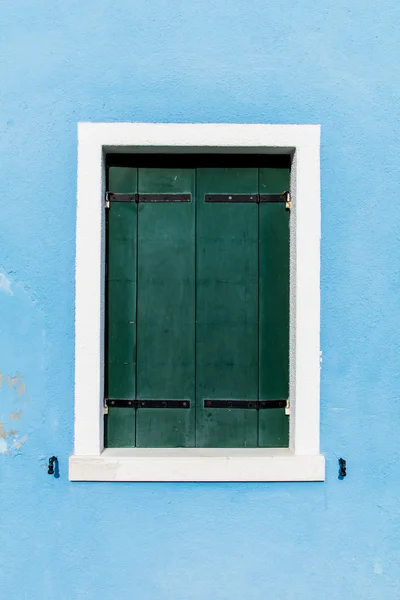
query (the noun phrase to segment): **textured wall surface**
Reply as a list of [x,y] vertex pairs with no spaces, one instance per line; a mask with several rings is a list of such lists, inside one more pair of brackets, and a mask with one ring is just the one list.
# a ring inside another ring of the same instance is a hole
[[[396,600],[400,597],[400,449],[399,436],[400,264],[398,183],[400,175],[398,44],[399,4],[394,0],[372,3],[365,0],[278,1],[252,0],[172,0],[60,1],[0,0],[0,373],[0,597],[23,600],[226,600],[296,600]],[[288,484],[95,484],[67,482],[67,460],[73,448],[73,328],[77,121],[126,121],[322,123],[322,350],[321,441],[328,462],[326,483]],[[47,476],[46,458],[54,454],[60,458],[60,478]],[[340,455],[348,460],[348,478],[339,482],[336,462]]]

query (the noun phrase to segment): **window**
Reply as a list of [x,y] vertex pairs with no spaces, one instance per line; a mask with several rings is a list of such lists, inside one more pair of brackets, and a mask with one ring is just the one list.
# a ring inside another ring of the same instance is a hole
[[98,124],[81,124],[79,130],[76,297],[75,453],[70,460],[71,480],[323,480],[325,462],[319,451],[319,126]]

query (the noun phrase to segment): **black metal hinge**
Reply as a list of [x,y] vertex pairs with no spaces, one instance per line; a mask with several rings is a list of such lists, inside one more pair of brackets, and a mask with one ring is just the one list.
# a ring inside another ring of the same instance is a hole
[[258,410],[262,409],[283,408],[287,408],[287,400],[260,400],[262,401],[254,400],[225,400],[204,399],[204,408],[211,408],[234,409],[254,409]]
[[161,409],[178,408],[182,408],[186,409],[190,408],[190,400],[164,400],[142,399],[113,399],[105,398],[105,406],[108,407],[131,408],[137,409],[144,408],[150,408],[154,409],[157,408]]
[[[169,409],[178,408],[189,409],[191,404],[190,400],[172,400],[128,399],[113,399],[105,398],[105,408],[107,413],[109,407],[138,409],[142,408],[159,409]],[[236,400],[204,399],[204,408],[233,409],[253,409],[258,410],[280,408],[288,408],[288,401],[284,399],[274,400]]]
[[291,199],[289,190],[279,194],[205,194],[205,202],[228,203],[285,203],[286,209],[291,210]]
[[[205,202],[226,203],[285,203],[286,209],[291,210],[291,199],[289,190],[279,194],[205,194]],[[109,208],[112,202],[154,203],[163,202],[191,202],[191,194],[187,193],[183,194],[127,194],[106,192],[106,208]]]
[[179,194],[140,194],[136,193],[132,194],[127,194],[107,192],[106,195],[106,208],[110,208],[110,203],[115,202],[149,203],[164,202],[191,202],[191,193]]

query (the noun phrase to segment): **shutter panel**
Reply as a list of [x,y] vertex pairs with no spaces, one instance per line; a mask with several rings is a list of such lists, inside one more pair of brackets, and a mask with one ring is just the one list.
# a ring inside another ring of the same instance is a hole
[[258,204],[251,202],[205,202],[205,194],[258,194],[258,170],[254,168],[202,168],[197,170],[197,205],[196,334],[196,406],[197,414],[196,433],[197,447],[257,447],[257,411],[245,409],[205,408],[204,401],[208,399],[244,399],[253,400],[258,398]]
[[[261,203],[259,207],[260,223],[260,259],[259,290],[260,312],[259,396],[260,400],[288,399],[289,390],[289,214],[284,203]],[[259,447],[287,447],[289,419],[284,408],[259,410]],[[260,194],[280,194],[289,189],[290,168],[260,168]]]
[[[251,194],[280,194],[289,188],[290,168],[226,168],[176,169],[110,167],[108,171],[108,190],[117,194],[139,194],[139,203],[114,200],[107,214],[107,293],[106,396],[111,399],[168,400],[190,401],[190,408],[135,408],[110,407],[105,426],[105,445],[110,447],[288,447],[288,420],[284,408],[260,409],[206,407],[206,400],[279,400],[289,398],[289,215],[283,203],[248,201]],[[191,201],[185,201],[169,194],[191,195]],[[205,194],[220,197],[206,201]],[[226,202],[221,196],[231,194],[232,198]],[[163,198],[142,195],[164,194]]]
[[[106,394],[108,398],[125,399],[134,399],[136,392],[136,253],[137,208],[135,203],[113,202],[108,212],[107,253],[107,336],[108,340],[107,349]],[[128,408],[110,407],[106,422],[106,447],[131,447],[135,445],[135,411]],[[108,174],[108,190],[117,193],[137,193],[137,169],[130,168],[110,167]]]
[[190,408],[141,408],[137,409],[136,436],[136,445],[140,447],[190,447],[195,445],[194,369],[195,329],[195,251],[194,247],[195,233],[195,171],[191,169],[171,169],[141,168],[138,172],[138,182],[139,194],[191,194],[191,201],[166,201],[138,202],[138,307],[137,398],[159,400],[190,400]]

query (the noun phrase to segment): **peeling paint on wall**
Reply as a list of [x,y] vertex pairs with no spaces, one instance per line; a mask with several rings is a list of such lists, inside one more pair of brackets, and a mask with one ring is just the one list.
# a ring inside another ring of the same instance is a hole
[[383,573],[383,569],[381,561],[379,558],[375,558],[374,563],[374,574],[377,575],[382,575]]
[[[15,428],[15,422],[21,422],[23,415],[23,409],[21,403],[25,406],[28,401],[26,394],[26,386],[21,374],[9,376],[4,376],[0,371],[0,454],[7,455],[12,455],[13,451],[20,451],[28,439],[28,435],[21,433],[21,430]],[[7,384],[7,387],[2,386],[4,380]],[[9,390],[13,391],[11,396]]]
[[6,377],[5,380],[6,380],[9,387],[15,389],[18,397],[23,396],[26,392],[26,386],[20,375],[16,375],[18,376],[10,377]]
[[15,420],[19,420],[21,416],[22,412],[22,409],[21,409],[17,412],[11,412],[9,415],[10,419]]
[[6,294],[6,295],[13,296],[13,293],[11,289],[11,282],[4,273],[0,273],[0,292],[2,292]]

